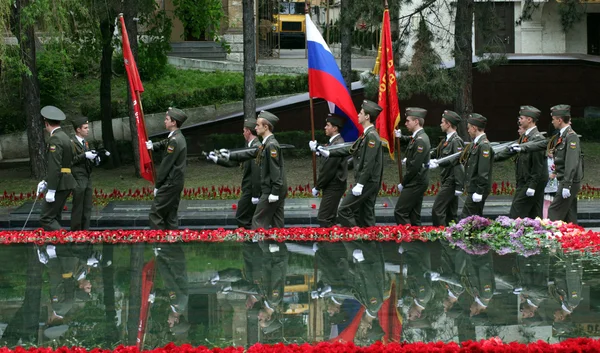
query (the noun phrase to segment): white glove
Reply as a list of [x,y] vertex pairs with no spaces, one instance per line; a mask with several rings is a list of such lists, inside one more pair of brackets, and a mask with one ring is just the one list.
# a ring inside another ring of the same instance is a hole
[[526,191],[526,195],[529,197],[531,197],[535,195],[535,189],[529,188]]
[[146,148],[149,150],[153,150],[153,144],[151,140],[147,140],[149,141],[146,141]]
[[434,169],[438,167],[439,167],[439,165],[437,161],[437,159],[433,159],[429,161],[429,169]]
[[477,203],[482,201],[482,195],[481,195],[477,193],[473,193],[472,198],[473,202]]
[[46,202],[50,203],[55,202],[55,194],[56,190],[48,190],[45,197]]
[[401,183],[397,185],[398,192],[402,192],[403,188],[403,186]]
[[88,160],[92,160],[96,158],[97,157],[97,153],[94,151],[86,151],[85,154],[85,158],[90,159]]
[[512,152],[520,152],[521,150],[521,146],[518,144],[514,144],[510,146],[509,145],[509,150]]
[[220,149],[219,151],[222,157],[227,161],[229,161],[230,155],[230,151],[227,149]]
[[252,197],[251,200],[252,204],[256,205],[257,203],[258,205],[259,199],[259,198]]
[[402,136],[401,131],[400,129],[395,129],[394,131],[395,137],[400,138]]
[[309,147],[312,152],[316,152],[318,145],[317,141],[316,140],[313,140],[309,141]]
[[268,202],[270,203],[277,202],[279,200],[279,196],[277,195],[270,194],[268,197]]
[[314,197],[318,197],[319,191],[317,188],[312,188],[312,194]]
[[562,191],[562,197],[565,199],[569,198],[571,196],[570,189],[566,188],[563,188]]
[[214,151],[211,151],[207,156],[207,160],[211,160],[215,163],[217,163],[218,159],[218,157],[216,155]]
[[455,190],[455,191],[454,195],[456,196],[460,196],[464,193],[463,192],[462,190]]
[[330,152],[329,151],[324,149],[322,146],[318,146],[317,149],[322,156],[326,158],[328,158],[330,154]]
[[108,151],[105,151],[105,156],[107,156],[107,157],[111,155],[112,154]]
[[404,158],[402,161],[402,165],[404,165],[405,167],[407,159],[408,158]]
[[39,195],[44,192],[47,188],[47,183],[43,180],[38,184],[37,189],[37,195]]
[[156,196],[158,191],[157,187],[156,189],[155,187],[153,192],[154,196]]
[[352,192],[352,194],[355,196],[359,196],[363,193],[362,192],[364,186],[362,184],[358,183],[353,187]]

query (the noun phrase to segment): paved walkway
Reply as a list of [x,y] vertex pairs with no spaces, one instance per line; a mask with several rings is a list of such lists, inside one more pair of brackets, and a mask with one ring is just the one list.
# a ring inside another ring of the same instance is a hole
[[[183,200],[180,205],[178,216],[181,228],[197,229],[236,228],[234,204],[237,200]],[[152,201],[122,201],[112,202],[103,208],[93,210],[91,229],[148,229],[148,215]],[[317,216],[320,199],[308,198],[306,199],[287,199],[285,206],[285,222],[287,226],[318,227]],[[0,208],[0,229],[7,229],[20,230],[23,226],[32,207],[33,203],[29,202],[16,209]],[[579,224],[587,228],[595,230],[600,229],[600,200],[580,200],[578,207]],[[397,198],[386,197],[377,199],[375,212],[378,224],[383,225],[395,224],[393,213]],[[495,218],[501,215],[507,215],[513,198],[504,196],[494,196],[487,199],[484,215],[489,218]],[[431,208],[435,197],[426,197],[423,202],[422,217],[423,225],[431,225]],[[27,229],[34,229],[39,227],[39,216],[41,205],[38,201],[27,224]],[[71,205],[67,204],[67,211],[63,213],[63,225],[65,229],[69,227]],[[462,199],[459,203],[459,211],[462,206]]]

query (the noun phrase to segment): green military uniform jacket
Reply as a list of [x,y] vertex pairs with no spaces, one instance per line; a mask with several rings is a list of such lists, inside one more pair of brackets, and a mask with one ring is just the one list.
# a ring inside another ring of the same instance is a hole
[[[463,165],[457,160],[445,162],[440,164],[440,167],[443,168],[441,172],[441,184],[445,186],[450,186],[454,185],[455,190],[462,190],[464,186],[464,177],[465,173]],[[456,131],[447,139],[442,140],[435,150],[432,151],[431,158],[438,159],[463,151],[464,147],[464,143]]]
[[287,195],[287,183],[285,171],[283,155],[279,144],[274,135],[271,135],[263,140],[263,143],[259,150],[257,158],[261,169],[261,190],[262,194],[268,194],[277,195],[281,197]]
[[255,159],[259,148],[262,145],[257,137],[251,141],[249,148],[256,148],[242,153],[234,153],[230,155],[229,162],[221,158],[217,159],[217,164],[227,167],[235,167],[241,164],[243,172],[241,187],[242,192],[249,193],[254,198],[259,198],[261,194],[261,181],[260,166],[257,164]]
[[[528,153],[518,153],[516,156],[507,149],[495,154],[495,161],[500,161],[515,157],[516,177],[517,187],[525,187],[533,189],[537,189],[540,184],[546,184],[548,179],[548,169],[546,156],[544,150]],[[546,140],[543,135],[538,131],[537,127],[533,127],[529,133],[523,134],[519,139],[518,143],[541,143]]]
[[346,149],[337,149],[330,151],[330,157],[344,157],[349,155],[353,155],[353,161],[355,182],[364,185],[371,183],[381,185],[383,170],[383,153],[381,140],[374,126],[369,126],[350,148]]
[[464,272],[462,274],[462,283],[465,290],[475,298],[478,297],[483,300],[490,300],[494,295],[496,288],[496,282],[493,270],[493,260],[491,251],[483,255],[470,255],[465,252],[459,254],[466,257]]
[[[334,188],[335,187],[345,188],[347,179],[348,169],[347,157],[334,157],[330,156],[327,158],[320,158],[319,172],[316,187],[319,191],[330,187]],[[334,138],[329,145],[334,145],[343,144],[345,139],[339,134]]]
[[66,133],[61,128],[57,128],[52,134],[48,142],[48,151],[47,156],[48,162],[46,179],[48,190],[62,191],[65,190],[73,190],[76,186],[76,182],[71,172],[71,168],[73,160],[74,150],[70,139]]
[[424,129],[417,131],[414,138],[411,136],[402,136],[401,142],[408,143],[406,154],[406,172],[404,176],[402,184],[405,187],[412,185],[419,185],[424,183],[428,183],[428,178],[429,170],[426,166],[429,164],[431,146],[429,138]]
[[187,146],[185,138],[179,129],[173,131],[172,135],[166,139],[153,144],[153,149],[156,150],[160,148],[165,148],[162,161],[156,174],[155,188],[159,188],[168,183],[174,185],[184,185],[184,176],[187,163]]
[[90,178],[94,162],[90,160],[85,157],[85,152],[89,150],[89,146],[88,142],[84,140],[86,145],[87,146],[83,146],[80,142],[77,137],[73,137],[71,140],[74,151],[74,155],[72,165],[72,173],[77,180],[86,178]]
[[569,125],[561,135],[557,138],[551,151],[553,155],[556,173],[558,181],[562,183],[566,188],[570,188],[573,183],[580,183],[583,176],[583,166],[580,140],[578,136]]
[[494,155],[494,152],[485,134],[484,134],[479,137],[476,143],[472,143],[465,148],[461,157],[465,166],[465,188],[468,193],[476,193],[482,195],[489,194],[492,183],[492,171]]

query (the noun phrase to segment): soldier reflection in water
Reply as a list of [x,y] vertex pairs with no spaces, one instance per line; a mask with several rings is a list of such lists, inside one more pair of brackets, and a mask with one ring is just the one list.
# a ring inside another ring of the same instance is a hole
[[211,278],[210,282],[214,285],[220,282],[231,282],[231,285],[226,285],[221,291],[243,293],[247,295],[246,306],[247,310],[259,308],[257,316],[259,325],[265,334],[273,332],[281,328],[282,324],[279,318],[281,314],[281,306],[283,301],[285,280],[287,272],[289,253],[285,244],[272,241],[266,242],[248,242],[243,244],[244,270],[234,269],[228,269],[220,271]]
[[172,333],[179,334],[189,331],[190,325],[183,314],[187,308],[189,295],[188,294],[188,281],[184,250],[182,244],[172,243],[164,243],[154,247],[154,251],[156,258],[156,264],[160,275],[168,292],[169,300],[169,312],[167,322]]
[[383,332],[377,318],[377,314],[383,302],[384,282],[384,264],[381,244],[376,242],[346,242],[342,243],[322,243],[318,245],[316,256],[321,275],[321,279],[317,286],[317,291],[312,293],[312,297],[331,297],[328,312],[334,318],[336,313],[342,309],[346,315],[352,312],[356,313],[352,300],[356,300],[366,309],[359,325],[357,333],[357,338],[381,337]]
[[568,319],[574,310],[578,306],[582,299],[582,280],[583,270],[579,256],[575,253],[566,254],[562,252],[557,254],[557,260],[553,264],[553,280],[549,281],[549,295],[560,307],[554,311],[554,322],[562,322]]

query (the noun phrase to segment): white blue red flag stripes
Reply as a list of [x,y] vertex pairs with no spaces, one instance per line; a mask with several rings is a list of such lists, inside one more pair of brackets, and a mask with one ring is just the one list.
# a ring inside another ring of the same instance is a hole
[[343,78],[334,57],[317,28],[307,13],[306,18],[306,28],[308,59],[309,96],[312,98],[321,98],[335,105],[336,106],[335,113],[339,112],[344,113],[337,115],[346,116],[351,123],[346,123],[342,132],[345,141],[351,141],[356,140],[363,130],[361,125],[358,122],[357,112]]

